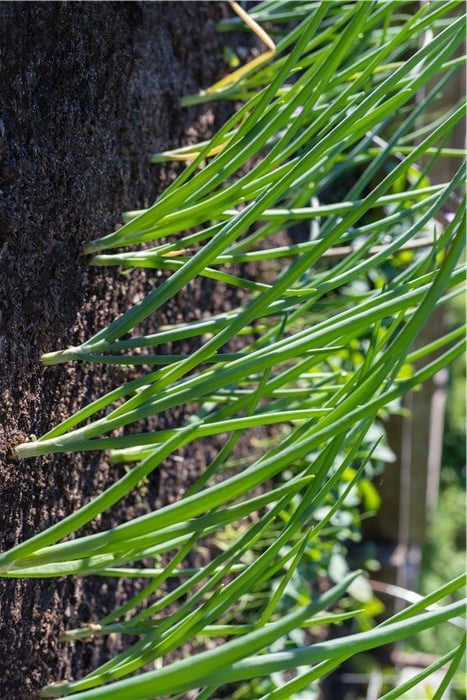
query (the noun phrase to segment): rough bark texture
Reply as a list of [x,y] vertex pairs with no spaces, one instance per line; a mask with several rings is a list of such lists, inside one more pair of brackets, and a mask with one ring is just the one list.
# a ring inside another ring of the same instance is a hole
[[[0,188],[2,192],[0,215],[0,327],[1,359],[0,387],[0,531],[2,551],[32,535],[88,499],[116,475],[106,463],[87,453],[84,458],[66,456],[14,462],[9,448],[31,432],[40,435],[78,407],[118,384],[122,370],[74,364],[43,369],[39,354],[69,345],[90,336],[154,284],[141,274],[127,280],[91,267],[81,253],[84,242],[114,230],[122,210],[147,206],[173,175],[169,168],[149,168],[147,154],[180,144],[187,135],[205,137],[214,123],[226,115],[202,107],[181,111],[179,97],[213,81],[222,69],[222,58],[213,20],[225,11],[225,4],[214,2],[1,3],[0,7],[0,148]],[[36,698],[43,683],[81,674],[109,654],[109,645],[63,645],[57,641],[60,631],[102,614],[129,592],[123,584],[93,578],[38,581],[0,580],[0,698]],[[193,452],[164,469],[150,484],[149,495],[135,496],[126,503],[127,515],[143,512],[151,504],[174,499],[200,466],[202,456]],[[229,299],[222,289],[222,299],[207,285],[196,284],[166,307],[153,323],[173,321],[182,306],[184,318],[196,317],[202,309],[229,308]],[[174,413],[164,418],[164,425],[177,423],[181,416]]]

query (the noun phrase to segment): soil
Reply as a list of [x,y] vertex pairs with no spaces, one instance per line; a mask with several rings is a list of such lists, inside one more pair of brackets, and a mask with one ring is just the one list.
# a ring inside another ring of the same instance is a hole
[[[179,108],[179,98],[213,82],[224,70],[221,44],[213,23],[227,10],[224,2],[142,2],[70,3],[13,2],[0,4],[0,289],[0,539],[2,551],[38,532],[90,498],[115,478],[115,470],[93,453],[14,461],[10,447],[32,433],[40,435],[78,408],[121,382],[122,369],[73,363],[44,369],[39,362],[41,353],[75,344],[99,330],[154,283],[141,273],[128,279],[89,266],[82,252],[84,243],[117,228],[122,210],[147,207],[175,174],[169,166],[149,167],[148,154],[207,136],[228,114],[231,106]],[[0,580],[0,699],[37,698],[40,687],[55,680],[80,676],[119,648],[117,639],[91,645],[58,642],[62,630],[103,615],[142,583],[90,578],[80,579]],[[207,456],[203,447],[169,463],[151,480],[149,491],[123,505],[131,515],[176,498],[199,472]],[[181,308],[185,319],[198,317],[202,311],[229,309],[236,300],[226,289],[206,282],[195,282],[151,321],[152,327],[178,319]],[[164,427],[178,424],[182,417],[179,411],[163,416]]]

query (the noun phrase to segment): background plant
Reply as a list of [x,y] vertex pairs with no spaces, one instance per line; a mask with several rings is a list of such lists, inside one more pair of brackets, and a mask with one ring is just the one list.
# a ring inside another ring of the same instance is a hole
[[[463,613],[462,601],[427,609],[465,584],[460,576],[378,627],[314,645],[296,631],[343,620],[346,594],[368,603],[361,573],[344,574],[344,543],[357,492],[371,502],[367,477],[381,458],[377,422],[402,396],[463,352],[465,328],[458,327],[430,345],[413,350],[413,342],[435,308],[459,294],[465,271],[459,263],[464,245],[465,207],[457,198],[464,176],[462,167],[450,183],[431,181],[438,159],[460,155],[443,144],[465,110],[461,104],[422,128],[418,119],[442,98],[443,87],[462,61],[454,56],[464,34],[464,18],[449,16],[459,2],[428,3],[409,15],[400,3],[265,3],[256,6],[256,19],[272,24],[275,48],[198,98],[244,100],[242,106],[208,143],[155,156],[187,161],[187,167],[149,210],[125,213],[123,228],[89,244],[93,264],[172,271],[145,298],[80,346],[46,354],[45,364],[74,360],[117,363],[142,372],[66,419],[39,439],[17,446],[19,457],[83,450],[110,450],[111,461],[131,464],[109,488],[72,514],[0,556],[0,574],[10,577],[51,577],[69,575],[131,576],[148,580],[141,593],[102,619],[66,635],[72,639],[118,632],[138,635],[138,641],[82,679],[48,686],[44,696],[151,698],[198,690],[200,698],[216,697],[225,685],[259,677],[268,678],[264,698],[294,697],[352,655],[441,624]],[[170,456],[197,440],[225,434],[224,446],[182,499],[110,529],[83,535],[81,528],[115,505]],[[249,295],[244,304],[224,314],[141,333],[141,324],[199,275],[244,289]],[[266,441],[250,464],[235,468],[231,461],[237,439],[260,426],[279,426],[276,439]],[[177,429],[126,433],[128,427],[176,406],[186,407],[191,416]],[[324,594],[302,586],[304,567],[310,577],[325,573],[337,582]],[[190,554],[214,542],[208,564],[190,567]],[[199,349],[187,357],[176,350],[185,338],[199,338]],[[461,663],[458,643],[442,661],[449,662],[448,679]],[[175,660],[187,643],[201,650],[194,659]],[[414,97],[428,81],[435,86],[416,104]],[[248,278],[249,262],[263,275]],[[157,352],[166,342],[173,345],[170,355]],[[366,613],[352,609],[354,620]],[[320,560],[321,572],[309,565]]]

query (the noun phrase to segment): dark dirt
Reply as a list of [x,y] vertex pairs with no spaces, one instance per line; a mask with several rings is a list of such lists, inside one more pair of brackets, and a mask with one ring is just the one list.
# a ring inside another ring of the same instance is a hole
[[[146,2],[67,3],[8,2],[0,4],[0,270],[0,396],[0,549],[8,549],[83,503],[114,478],[114,470],[94,455],[53,457],[14,462],[9,448],[32,433],[40,435],[79,407],[119,383],[123,371],[110,367],[71,364],[44,369],[39,362],[41,353],[75,344],[101,328],[153,283],[140,274],[128,281],[89,266],[81,251],[85,242],[116,229],[121,211],[148,206],[174,175],[168,167],[149,168],[147,154],[205,136],[228,115],[229,107],[180,109],[179,98],[213,82],[223,71],[222,52],[213,22],[227,10],[224,2]],[[0,580],[0,699],[36,698],[43,683],[81,675],[118,648],[116,640],[94,645],[58,643],[59,632],[101,615],[127,596],[134,584],[90,578],[35,581]],[[185,454],[182,462],[171,462],[152,480],[148,495],[127,505],[131,512],[174,499],[199,471],[207,456],[201,450]],[[200,309],[219,311],[234,302],[223,289],[201,281],[182,293],[152,321],[155,326],[175,320],[182,307],[184,319],[200,315]],[[181,416],[173,413],[164,417],[164,425],[175,425]]]

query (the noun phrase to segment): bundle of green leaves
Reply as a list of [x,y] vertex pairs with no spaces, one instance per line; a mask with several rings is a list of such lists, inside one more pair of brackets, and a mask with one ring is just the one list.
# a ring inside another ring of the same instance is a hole
[[[360,611],[323,613],[355,590],[362,573],[350,573],[323,594],[290,592],[299,568],[329,550],[328,539],[338,537],[339,519],[378,448],[371,433],[382,411],[464,352],[464,327],[413,351],[414,342],[433,311],[460,292],[466,271],[459,264],[464,244],[465,208],[457,197],[465,175],[461,167],[450,183],[435,181],[438,159],[461,155],[443,144],[465,112],[462,104],[429,117],[442,107],[443,88],[462,63],[456,52],[465,34],[458,2],[427,2],[410,15],[401,2],[276,2],[266,0],[252,14],[278,42],[274,49],[188,102],[225,98],[242,102],[233,116],[207,143],[156,155],[153,160],[187,160],[187,166],[150,209],[125,213],[123,227],[89,244],[93,264],[172,271],[142,300],[80,346],[45,354],[45,365],[74,360],[141,366],[141,373],[75,413],[39,439],[17,447],[20,458],[63,452],[109,450],[112,461],[135,463],[121,478],[81,508],[0,556],[0,575],[8,577],[52,577],[70,575],[128,576],[149,579],[143,591],[91,627],[68,632],[68,639],[119,632],[139,635],[139,641],[80,680],[53,684],[42,691],[47,698],[73,694],[77,699],[183,697],[197,689],[199,699],[214,698],[224,685],[261,677],[272,678],[264,699],[292,698],[353,655],[452,620],[464,610],[462,601],[438,607],[437,602],[466,584],[462,576],[373,629],[307,646],[295,643],[294,631],[357,616]],[[80,537],[79,530],[119,502],[170,456],[196,440],[222,434],[231,434],[202,475],[180,500],[107,530]],[[223,314],[169,326],[149,335],[140,332],[141,324],[199,275],[242,288],[248,294],[245,303]],[[276,439],[262,443],[262,453],[240,469],[231,469],[231,459],[238,437],[260,426],[277,426]],[[125,433],[125,428],[174,407],[190,407],[190,418],[177,429]],[[208,538],[225,543],[204,566],[189,567],[186,559]],[[199,349],[187,356],[157,354],[157,347],[188,338],[200,338]],[[210,638],[219,641],[192,658],[170,661],[183,645]],[[251,262],[264,271],[264,278],[248,279],[225,269],[230,264]],[[437,663],[450,665],[437,698],[461,662],[462,643]],[[308,231],[302,240],[279,245],[277,236],[298,224]],[[406,685],[384,696],[394,698],[407,690]],[[280,639],[288,639],[286,650],[276,651]],[[155,661],[157,669],[134,674]],[[222,352],[234,340],[235,351]]]

